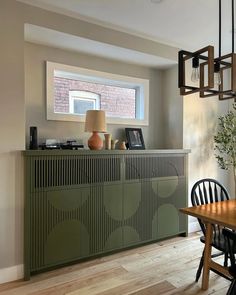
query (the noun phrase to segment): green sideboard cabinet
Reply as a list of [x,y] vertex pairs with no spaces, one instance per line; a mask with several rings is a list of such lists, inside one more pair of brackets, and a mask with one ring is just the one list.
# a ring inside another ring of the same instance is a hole
[[185,215],[179,213],[178,208],[187,206],[187,182],[188,150],[154,150],[132,151],[65,151],[61,150],[43,151],[24,151],[25,165],[26,192],[25,201],[25,279],[29,279],[31,274],[84,259],[131,247],[177,235],[187,235],[187,220]]

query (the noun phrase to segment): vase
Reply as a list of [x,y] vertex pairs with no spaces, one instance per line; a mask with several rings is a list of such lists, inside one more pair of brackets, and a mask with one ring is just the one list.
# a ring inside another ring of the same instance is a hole
[[126,150],[127,149],[126,146],[126,142],[124,141],[122,141],[119,147],[120,150]]
[[115,146],[118,141],[117,139],[115,140],[111,140],[111,149],[114,150],[115,148]]

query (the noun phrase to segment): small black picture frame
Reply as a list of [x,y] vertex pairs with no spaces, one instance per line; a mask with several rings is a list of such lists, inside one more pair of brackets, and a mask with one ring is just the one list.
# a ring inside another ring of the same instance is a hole
[[145,146],[142,133],[142,129],[140,128],[125,128],[125,131],[128,144],[128,149],[133,150],[138,150],[136,149],[144,150],[145,148]]

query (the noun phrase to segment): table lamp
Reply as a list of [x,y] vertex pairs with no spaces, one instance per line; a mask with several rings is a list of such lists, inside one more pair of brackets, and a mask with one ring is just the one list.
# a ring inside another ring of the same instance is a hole
[[85,127],[85,132],[93,132],[92,136],[88,139],[88,147],[92,150],[98,150],[102,149],[103,145],[103,141],[99,135],[98,134],[99,132],[104,133],[106,132],[106,123],[105,112],[101,110],[89,110],[86,112]]

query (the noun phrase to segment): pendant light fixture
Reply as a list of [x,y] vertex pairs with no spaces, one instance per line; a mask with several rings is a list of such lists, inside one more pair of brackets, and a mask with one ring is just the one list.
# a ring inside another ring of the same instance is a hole
[[[234,52],[234,0],[231,0],[232,18],[232,52],[223,56],[221,54],[221,0],[219,0],[219,56],[214,59],[214,47],[210,45],[194,52],[191,52],[183,50],[179,51],[178,57],[179,73],[179,86],[181,95],[186,95],[199,92],[201,97],[218,96],[220,100],[234,98],[236,103],[236,55]],[[186,68],[189,62],[191,62],[192,69],[191,80],[186,77],[187,72]],[[226,86],[228,84],[228,89]]]

